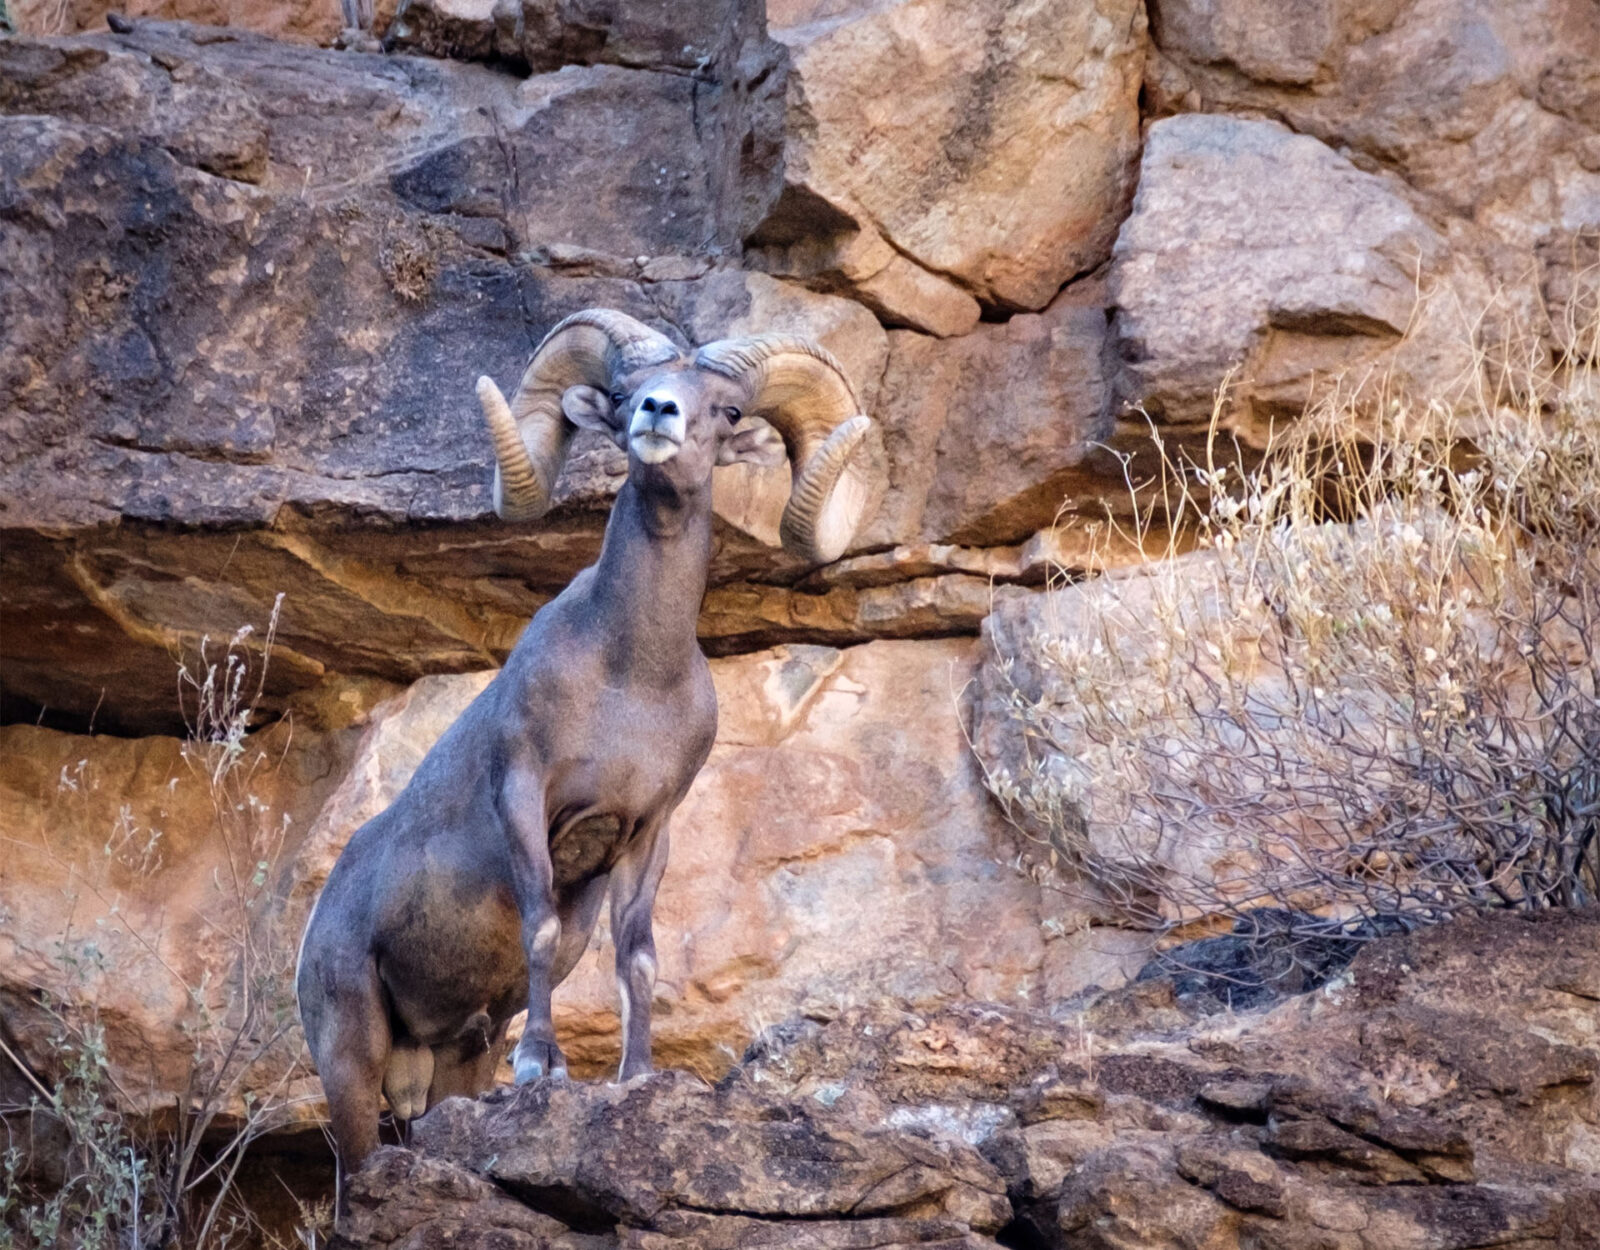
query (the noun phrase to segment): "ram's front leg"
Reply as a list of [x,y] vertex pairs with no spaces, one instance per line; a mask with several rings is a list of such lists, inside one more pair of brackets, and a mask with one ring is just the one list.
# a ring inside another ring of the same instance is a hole
[[669,837],[665,820],[653,831],[646,831],[633,842],[611,873],[611,923],[616,955],[616,976],[621,1005],[623,1051],[618,1080],[625,1081],[651,1071],[651,1011],[657,969],[652,918],[654,901],[668,858]]
[[566,1062],[555,1041],[551,1005],[554,966],[560,945],[561,925],[554,889],[543,782],[532,766],[520,765],[510,769],[502,791],[503,813],[509,833],[514,892],[521,919],[521,934],[528,968],[528,1009],[525,1029],[511,1056],[515,1080],[519,1086],[547,1075],[565,1078]]

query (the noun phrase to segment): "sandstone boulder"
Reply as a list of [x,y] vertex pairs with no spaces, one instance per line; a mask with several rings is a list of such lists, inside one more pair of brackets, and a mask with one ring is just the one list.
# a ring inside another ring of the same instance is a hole
[[[1572,275],[1583,271],[1584,239],[1599,229],[1600,81],[1600,29],[1586,0],[1512,0],[1500,4],[1465,0],[1305,0],[1291,7],[1251,0],[1161,0],[1151,5],[1151,27],[1158,50],[1148,72],[1150,105],[1157,116],[1181,110],[1264,113],[1349,155],[1364,168],[1392,170],[1438,209],[1474,222],[1503,247],[1477,245],[1505,283],[1524,281],[1533,252],[1558,336],[1572,305]],[[1592,286],[1579,282],[1578,293],[1592,299]]]
[[1139,405],[1160,422],[1202,424],[1209,420],[1217,387],[1232,375],[1226,414],[1246,440],[1260,445],[1272,421],[1298,416],[1320,383],[1342,374],[1350,386],[1384,379],[1446,401],[1473,375],[1474,311],[1486,308],[1492,297],[1489,277],[1413,204],[1404,184],[1359,167],[1318,140],[1265,120],[1186,113],[1150,127],[1135,204],[1118,237],[1110,278],[1119,401]]
[[994,546],[1015,543],[1051,526],[1062,507],[1105,492],[1108,482],[1085,463],[1094,445],[1112,434],[1111,395],[1104,367],[1106,324],[1103,310],[1062,300],[1040,314],[1017,314],[1001,325],[986,325],[961,339],[942,341],[907,332],[893,332],[882,392],[884,435],[893,489],[876,520],[863,532],[865,544],[925,542]]
[[[970,333],[983,312],[978,300],[951,280],[931,272],[896,250],[876,230],[855,228],[828,205],[803,201],[792,193],[783,218],[764,227],[747,259],[754,268],[803,282],[812,289],[849,296],[872,310],[888,326],[906,327],[942,338]],[[844,232],[815,234],[819,228]]]
[[547,1085],[515,1094],[497,1112],[495,1099],[452,1102],[429,1121],[416,1142],[418,1149],[483,1172],[511,1192],[570,1191],[573,1206],[589,1206],[594,1220],[647,1224],[670,1206],[684,1207],[709,1215],[742,1215],[756,1218],[947,1217],[993,1233],[1010,1217],[999,1176],[969,1146],[860,1127],[818,1105],[792,1117],[772,1116],[769,1101],[736,1086],[716,1091],[688,1074],[663,1074],[632,1087]]
[[774,34],[791,52],[784,194],[754,238],[772,271],[855,291],[890,322],[948,335],[971,327],[977,313],[972,301],[1007,310],[1043,308],[1067,280],[1103,262],[1132,188],[1138,140],[1137,99],[1145,33],[1142,7],[1126,0],[998,0],[978,4],[923,0],[878,4],[785,0],[768,11]]

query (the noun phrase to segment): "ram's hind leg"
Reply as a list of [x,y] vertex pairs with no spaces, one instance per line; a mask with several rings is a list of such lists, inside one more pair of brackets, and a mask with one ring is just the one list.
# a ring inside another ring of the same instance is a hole
[[323,1002],[315,1038],[310,1039],[314,1057],[327,1097],[340,1174],[341,1209],[345,1206],[344,1183],[378,1146],[380,1095],[393,1041],[375,967],[369,960],[358,974],[338,980],[336,990]]

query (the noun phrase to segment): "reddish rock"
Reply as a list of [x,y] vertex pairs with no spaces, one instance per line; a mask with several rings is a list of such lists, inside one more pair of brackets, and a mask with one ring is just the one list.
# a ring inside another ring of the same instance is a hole
[[[215,789],[208,781],[211,752],[196,753],[174,738],[90,738],[22,725],[0,727],[0,823],[6,830],[6,853],[0,857],[0,1034],[38,1077],[51,1082],[61,1077],[63,1021],[81,1025],[89,1007],[103,1032],[108,1069],[120,1110],[144,1116],[169,1110],[201,1063],[216,1057],[207,1047],[225,1034],[240,998],[241,947],[231,939],[247,916],[264,922],[274,909],[271,885],[251,882],[259,855],[275,870],[289,865],[317,810],[347,763],[349,744],[337,735],[297,734],[285,723],[251,737],[239,759],[238,783]],[[293,1010],[288,978],[297,936],[261,924],[256,975],[267,976],[283,1010]],[[238,1113],[242,1094],[270,1088],[299,1049],[297,1042],[251,1072],[223,1110]]]

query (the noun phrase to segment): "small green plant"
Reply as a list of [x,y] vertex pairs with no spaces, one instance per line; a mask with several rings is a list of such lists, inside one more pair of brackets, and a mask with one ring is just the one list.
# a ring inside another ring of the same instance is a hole
[[111,1108],[112,1085],[102,1029],[96,1021],[77,1028],[59,1027],[52,1038],[62,1069],[48,1096],[34,1103],[34,1114],[47,1113],[65,1131],[70,1147],[62,1164],[66,1180],[48,1198],[29,1206],[21,1205],[20,1152],[14,1147],[5,1154],[5,1197],[0,1198],[0,1248],[69,1245],[95,1250],[123,1245],[146,1246],[139,1227],[153,1191],[148,1160],[128,1141],[120,1118]]

